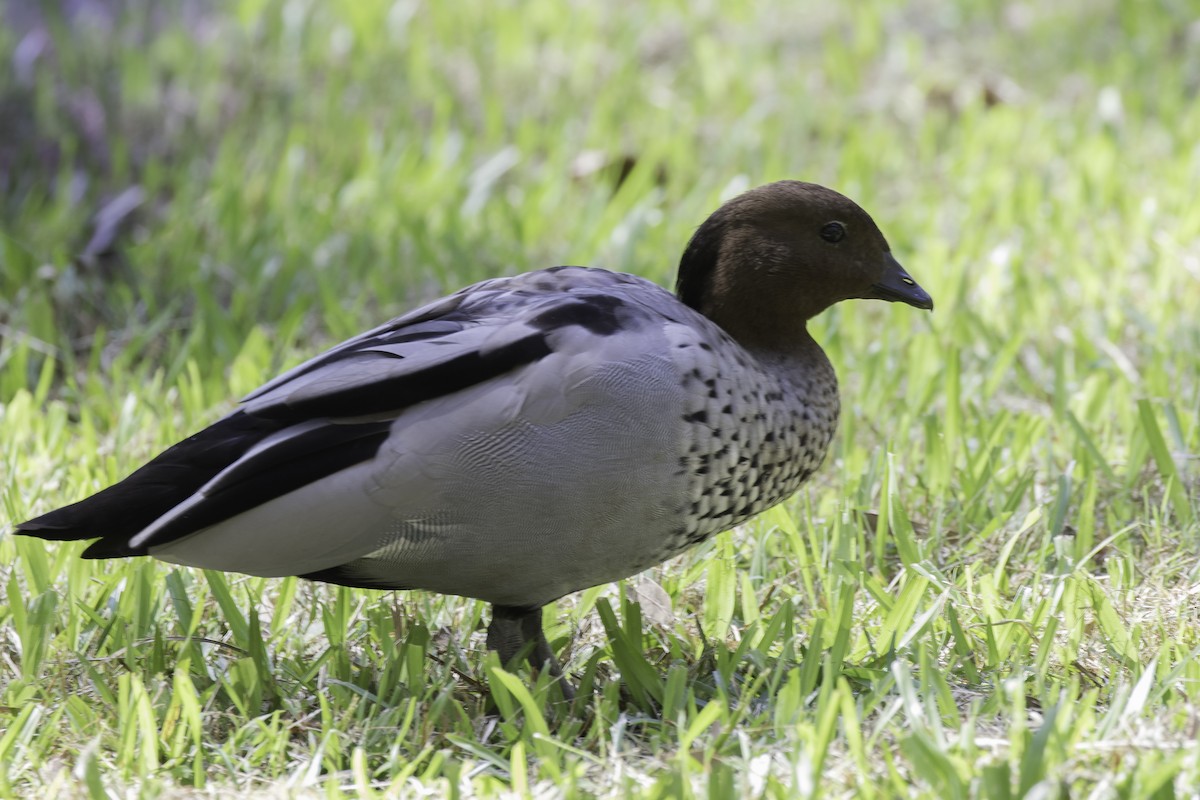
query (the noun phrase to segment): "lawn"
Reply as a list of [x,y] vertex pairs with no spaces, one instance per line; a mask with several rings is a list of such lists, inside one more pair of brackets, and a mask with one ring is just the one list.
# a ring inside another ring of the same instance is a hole
[[[0,444],[0,796],[415,796],[1163,798],[1197,796],[1200,778],[1200,9],[1190,0],[763,2],[470,3],[286,0],[69,2],[70,15],[9,0],[0,36]],[[563,263],[605,266],[670,284],[684,242],[711,209],[740,189],[785,177],[823,182],[859,200],[881,225],[901,263],[937,300],[933,315],[886,303],[843,303],[813,323],[842,380],[843,421],[823,470],[790,502],[642,576],[568,597],[546,610],[547,634],[585,689],[575,710],[562,709],[544,675],[505,672],[484,647],[485,606],[469,600],[202,572],[149,561],[80,561],[83,543],[55,544],[8,535],[11,524],[98,490],[219,416],[267,377],[346,337],[471,281]]]

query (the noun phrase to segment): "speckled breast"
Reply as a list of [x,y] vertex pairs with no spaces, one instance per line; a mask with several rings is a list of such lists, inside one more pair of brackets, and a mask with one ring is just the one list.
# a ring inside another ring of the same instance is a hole
[[684,446],[678,457],[679,470],[686,482],[687,500],[679,510],[682,523],[668,539],[664,559],[744,521],[791,496],[822,463],[836,428],[839,406],[836,375],[819,347],[800,362],[766,369],[730,340],[702,342],[684,334],[674,344],[688,403],[680,412],[685,427]]

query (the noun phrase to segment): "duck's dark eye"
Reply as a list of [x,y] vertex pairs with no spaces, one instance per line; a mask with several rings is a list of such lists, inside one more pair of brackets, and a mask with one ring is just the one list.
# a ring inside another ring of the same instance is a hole
[[841,241],[846,235],[846,230],[844,224],[836,221],[825,224],[820,231],[821,238],[830,243],[836,243]]

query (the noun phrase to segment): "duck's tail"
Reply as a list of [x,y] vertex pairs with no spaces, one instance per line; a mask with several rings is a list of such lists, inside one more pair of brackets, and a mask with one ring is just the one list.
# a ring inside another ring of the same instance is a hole
[[278,421],[260,419],[237,411],[168,449],[121,481],[85,499],[18,524],[15,533],[51,540],[69,540],[98,539],[82,555],[86,558],[107,558],[144,555],[144,548],[131,547],[130,539],[192,495],[215,476],[240,458],[257,443],[287,425]]

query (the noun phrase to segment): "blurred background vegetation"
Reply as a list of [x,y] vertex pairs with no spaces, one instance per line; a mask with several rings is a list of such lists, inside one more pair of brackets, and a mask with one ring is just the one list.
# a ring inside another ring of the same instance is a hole
[[[652,572],[674,610],[635,636],[636,606],[618,603],[627,628],[594,622],[607,587],[559,603],[550,635],[604,686],[587,720],[554,731],[501,688],[481,689],[481,608],[467,601],[211,576],[142,562],[76,562],[77,548],[1,537],[0,793],[53,787],[98,796],[113,787],[287,786],[364,795],[407,783],[492,793],[561,789],[616,796],[738,793],[932,796],[1176,796],[1198,786],[1197,454],[1200,442],[1200,8],[1194,0],[974,0],[557,2],[5,0],[0,54],[0,527],[96,490],[215,417],[274,371],[418,303],[483,278],[571,262],[634,272],[670,285],[683,243],[711,209],[739,189],[786,177],[826,183],[858,200],[880,223],[899,259],[938,301],[933,316],[878,304],[844,304],[813,322],[842,379],[845,413],[833,454],[811,486],[782,511]],[[229,667],[192,636],[235,643],[246,656]]]
[[[1146,204],[1145,225],[1179,217],[1183,232],[1196,230],[1193,184],[1176,175],[1180,161],[1194,165],[1198,63],[1195,5],[1189,2],[933,2],[849,4],[496,2],[440,9],[415,1],[341,3],[71,0],[60,3],[7,2],[0,44],[9,68],[0,73],[0,318],[7,329],[4,358],[28,363],[27,369],[2,369],[0,396],[8,396],[35,373],[45,351],[71,360],[100,348],[116,359],[130,336],[145,338],[131,360],[229,357],[254,325],[280,326],[284,337],[340,335],[443,290],[485,277],[565,262],[605,265],[669,280],[682,241],[717,201],[737,188],[786,176],[831,183],[869,206],[917,275],[933,270],[977,312],[1021,316],[1006,301],[1007,285],[1037,274],[1042,294],[1069,291],[1055,275],[1064,258],[1088,259],[1100,272],[1144,230],[1130,230],[1117,213]],[[1092,231],[1068,242],[1051,233],[1066,214]],[[1146,237],[1143,259],[1173,245]],[[1136,292],[1113,292],[1108,296],[1138,310]],[[1009,270],[989,272],[985,258],[1004,260]]]

